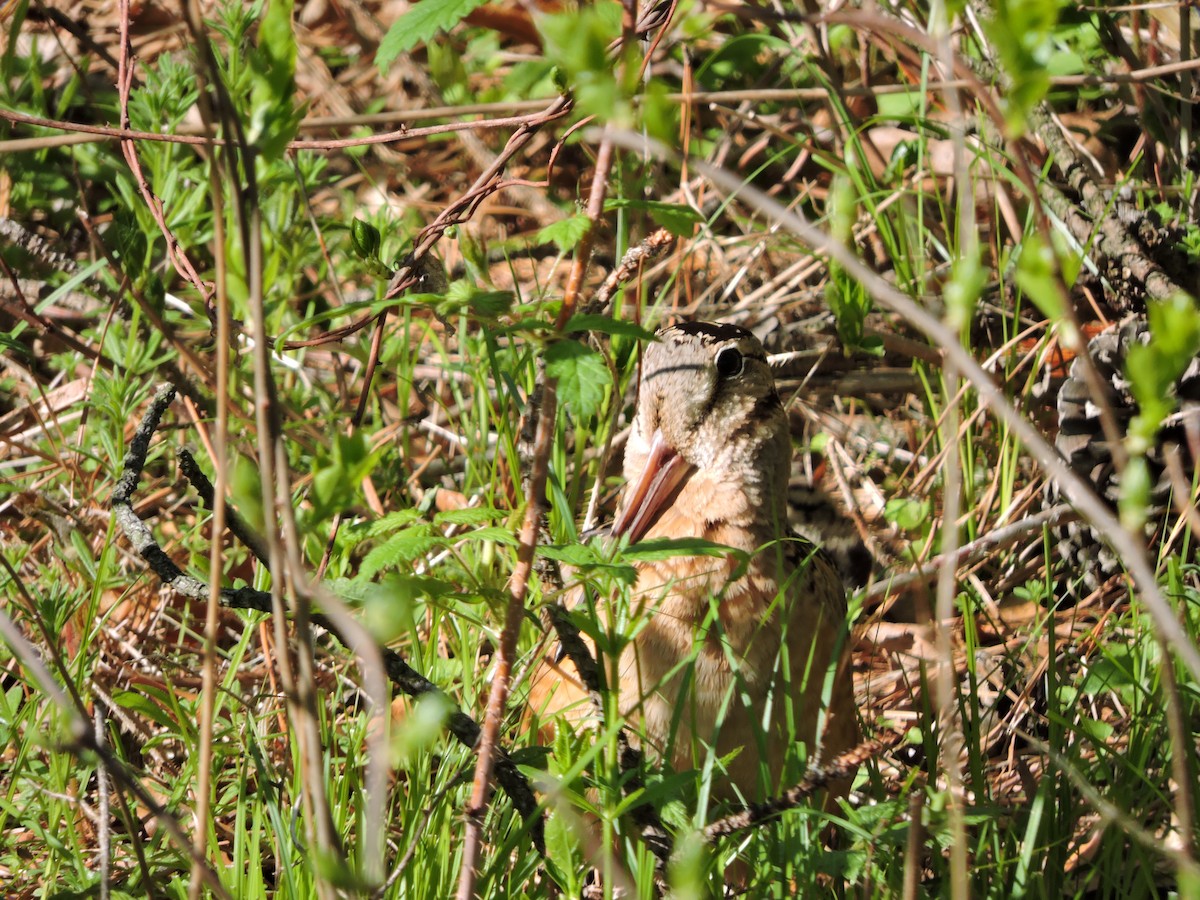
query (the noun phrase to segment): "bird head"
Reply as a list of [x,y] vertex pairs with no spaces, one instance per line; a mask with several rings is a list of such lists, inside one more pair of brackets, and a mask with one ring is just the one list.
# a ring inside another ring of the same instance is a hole
[[672,326],[658,332],[658,340],[645,349],[636,415],[626,450],[625,469],[628,484],[622,508],[613,527],[614,535],[628,534],[632,542],[643,536],[661,510],[693,480],[701,481],[713,508],[705,513],[714,522],[726,515],[775,515],[786,487],[790,450],[786,417],[761,343],[749,331],[733,325],[695,322]]

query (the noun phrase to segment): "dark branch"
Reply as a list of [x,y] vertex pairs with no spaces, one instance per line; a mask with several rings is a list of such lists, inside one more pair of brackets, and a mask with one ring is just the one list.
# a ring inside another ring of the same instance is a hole
[[[145,464],[150,442],[164,412],[175,397],[175,388],[168,384],[159,388],[135,433],[124,459],[122,473],[113,494],[112,504],[117,522],[136,551],[163,581],[182,595],[191,599],[202,600],[209,598],[209,586],[182,571],[160,547],[145,524],[133,511],[132,499]],[[495,770],[498,783],[510,798],[515,809],[529,825],[533,842],[538,852],[545,856],[544,825],[532,787],[506,752],[497,747]],[[380,647],[388,678],[399,691],[411,697],[443,692],[408,665],[401,654],[390,648]],[[269,613],[272,608],[270,593],[244,587],[236,589],[223,588],[220,592],[222,604],[231,608],[256,610]],[[475,749],[480,735],[479,725],[447,698],[447,702],[455,709],[448,721],[449,731],[467,747]],[[213,500],[212,485],[189,456],[188,477],[209,506]],[[256,546],[261,546],[261,540],[243,525],[235,532],[257,556]],[[337,626],[326,616],[315,614],[312,621],[345,643]],[[243,521],[232,514],[229,521]]]

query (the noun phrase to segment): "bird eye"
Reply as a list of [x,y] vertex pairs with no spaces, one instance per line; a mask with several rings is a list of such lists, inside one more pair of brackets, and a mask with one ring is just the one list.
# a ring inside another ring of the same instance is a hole
[[715,362],[719,377],[723,379],[734,377],[742,373],[744,366],[744,358],[740,351],[732,347],[721,349],[716,357]]

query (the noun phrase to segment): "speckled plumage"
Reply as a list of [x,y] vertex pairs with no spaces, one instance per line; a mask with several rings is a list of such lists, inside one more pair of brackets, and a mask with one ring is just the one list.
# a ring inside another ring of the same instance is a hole
[[[620,659],[619,703],[649,751],[684,771],[701,765],[710,745],[720,757],[744,747],[729,765],[728,779],[718,780],[717,796],[752,800],[777,791],[790,735],[807,745],[809,759],[830,757],[856,744],[858,734],[845,629],[846,599],[840,578],[827,558],[805,541],[786,534],[786,505],[791,447],[786,416],[760,343],[752,334],[735,326],[692,323],[661,330],[658,342],[646,347],[636,416],[625,454],[626,489],[613,531],[633,539],[698,538],[744,551],[750,561],[740,568],[741,557],[683,556],[639,564],[633,601],[646,609],[646,620]],[[545,661],[535,676],[529,706],[543,725],[560,712],[576,722],[593,714],[570,660]]]

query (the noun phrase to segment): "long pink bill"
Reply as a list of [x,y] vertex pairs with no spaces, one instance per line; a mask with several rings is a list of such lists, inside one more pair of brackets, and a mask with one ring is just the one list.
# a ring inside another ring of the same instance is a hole
[[690,473],[691,467],[663,438],[657,429],[653,435],[644,470],[634,483],[628,486],[624,505],[612,528],[612,534],[617,537],[627,533],[631,543],[641,539],[678,486]]

